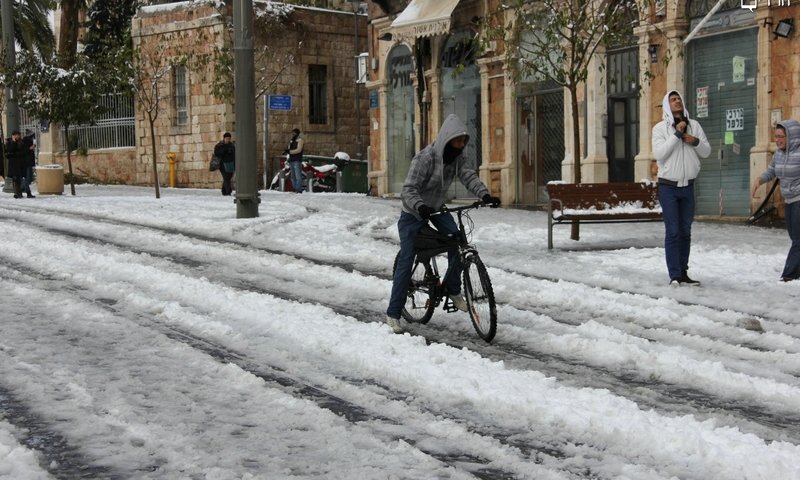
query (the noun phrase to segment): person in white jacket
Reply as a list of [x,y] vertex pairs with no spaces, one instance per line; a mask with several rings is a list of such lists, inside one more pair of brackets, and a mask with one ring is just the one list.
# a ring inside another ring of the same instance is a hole
[[711,153],[710,145],[702,128],[696,120],[690,119],[680,93],[674,90],[667,93],[663,99],[663,120],[655,125],[652,130],[652,150],[658,165],[658,184],[659,199],[665,224],[665,257],[671,285],[690,285],[697,286],[701,283],[688,277],[688,265],[691,241],[691,228],[695,211],[694,181],[700,172],[700,158],[706,158]]

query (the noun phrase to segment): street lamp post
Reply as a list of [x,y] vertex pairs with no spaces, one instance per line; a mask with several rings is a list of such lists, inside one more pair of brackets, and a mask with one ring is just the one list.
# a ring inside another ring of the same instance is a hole
[[355,29],[354,42],[355,86],[355,103],[356,123],[357,157],[363,161],[363,146],[361,132],[360,97],[360,80],[359,76],[360,72],[359,38],[358,21],[358,13],[361,2],[360,0],[351,0],[351,3],[354,15],[354,31]]

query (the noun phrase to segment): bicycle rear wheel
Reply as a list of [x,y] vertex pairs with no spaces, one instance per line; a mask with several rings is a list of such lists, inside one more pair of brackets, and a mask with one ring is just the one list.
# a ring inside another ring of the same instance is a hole
[[[408,289],[406,296],[406,302],[401,313],[403,318],[408,322],[426,324],[430,319],[434,311],[436,304],[434,299],[435,295],[436,282],[429,263],[427,262],[420,262],[415,255],[412,268],[412,274]],[[395,259],[393,269],[393,277],[397,267],[397,263],[399,256],[399,252]]]
[[463,273],[464,294],[472,324],[480,337],[487,342],[491,342],[496,333],[497,320],[496,305],[492,287],[486,268],[476,253],[466,258]]

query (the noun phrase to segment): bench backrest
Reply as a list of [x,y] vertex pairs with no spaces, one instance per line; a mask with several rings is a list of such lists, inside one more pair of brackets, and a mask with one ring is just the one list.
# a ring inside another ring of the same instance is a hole
[[625,204],[641,202],[642,208],[652,209],[659,206],[657,185],[653,183],[635,182],[617,182],[613,183],[593,183],[575,184],[559,183],[547,184],[546,188],[550,201],[551,209],[591,209],[602,210]]

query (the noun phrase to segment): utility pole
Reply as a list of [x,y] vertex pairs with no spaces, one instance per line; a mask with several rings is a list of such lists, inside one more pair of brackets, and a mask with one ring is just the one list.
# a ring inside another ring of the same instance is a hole
[[254,61],[253,32],[253,0],[234,0],[233,5],[234,29],[234,74],[235,96],[235,115],[237,144],[235,149],[236,169],[236,189],[235,200],[237,207],[237,218],[254,218],[259,216],[258,207],[260,199],[257,187],[256,132]]
[[361,127],[360,94],[361,78],[359,77],[360,71],[359,39],[358,18],[358,14],[361,2],[360,0],[351,0],[351,3],[354,15],[354,40],[355,78],[355,103],[357,142],[357,156],[359,160],[363,160],[363,147]]
[[[13,7],[12,0],[0,0],[0,14],[2,15],[3,43],[5,55],[5,65],[6,77],[10,76],[15,66],[14,20],[13,19]],[[19,129],[20,118],[18,105],[12,88],[6,83],[5,88],[6,110],[6,130],[4,134],[10,137],[10,133]],[[7,156],[5,154],[3,160],[4,161],[5,183],[2,191],[8,193],[13,192],[13,184],[7,174],[8,170]]]

